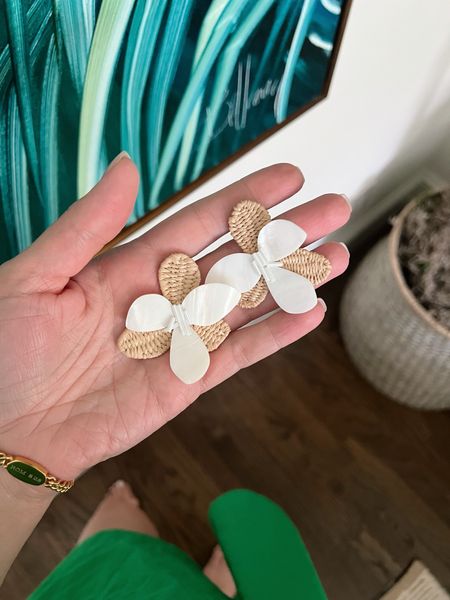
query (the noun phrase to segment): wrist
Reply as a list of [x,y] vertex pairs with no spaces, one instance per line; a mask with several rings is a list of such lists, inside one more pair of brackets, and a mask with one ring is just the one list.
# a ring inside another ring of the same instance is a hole
[[4,468],[0,468],[0,503],[3,517],[0,521],[0,537],[2,541],[0,555],[0,586],[13,561],[47,510],[56,495],[53,491],[42,486],[32,486],[16,479],[7,472]]
[[38,510],[45,511],[57,494],[49,488],[42,485],[38,486],[30,485],[13,477],[5,469],[0,468],[0,490],[1,504],[17,505],[26,504],[27,508],[33,507]]
[[28,435],[19,436],[17,432],[5,433],[0,430],[0,455],[2,452],[13,457],[22,457],[42,467],[42,470],[59,480],[67,480],[72,481],[77,478],[86,470],[74,463],[74,458],[79,458],[72,455],[68,456],[59,449],[55,449],[49,444],[47,440],[35,439]]
[[[0,467],[8,473],[10,477],[27,486],[28,488],[38,490],[34,492],[32,491],[28,494],[29,498],[45,498],[46,496],[39,490],[48,488],[56,492],[61,493],[67,492],[74,485],[74,480],[63,480],[48,472],[45,466],[28,457],[8,454],[0,449]],[[7,487],[7,492],[11,488],[14,493],[17,491],[17,485]]]

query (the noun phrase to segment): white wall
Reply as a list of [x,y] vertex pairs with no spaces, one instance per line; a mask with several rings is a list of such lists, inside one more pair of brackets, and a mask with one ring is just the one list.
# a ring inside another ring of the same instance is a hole
[[177,207],[197,199],[257,169],[272,163],[285,161],[300,165],[307,180],[302,192],[287,202],[287,206],[304,201],[327,191],[345,192],[355,204],[372,201],[403,179],[419,165],[438,159],[441,165],[450,161],[435,151],[440,143],[445,152],[449,147],[444,138],[450,136],[450,0],[354,0],[352,6],[328,98],[231,165],[185,198]]
[[[447,182],[450,182],[450,123],[447,127],[447,134],[442,143],[438,145],[429,158],[429,162],[436,174]],[[448,119],[450,122],[450,117]]]

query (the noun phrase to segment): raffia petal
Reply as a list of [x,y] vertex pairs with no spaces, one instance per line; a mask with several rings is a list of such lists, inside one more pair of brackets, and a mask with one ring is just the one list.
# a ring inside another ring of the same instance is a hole
[[263,278],[261,277],[256,285],[252,289],[247,292],[243,293],[239,302],[239,306],[242,308],[254,308],[263,302],[266,297],[268,293],[268,289],[266,284]]
[[301,248],[300,248],[281,261],[286,269],[299,274],[307,278],[316,286],[317,286],[324,282],[328,277],[331,271],[331,263],[327,258],[318,253]]
[[238,203],[234,208],[229,218],[228,224],[231,235],[244,252],[249,253],[253,253],[258,250],[257,241],[258,235],[263,226],[271,220],[268,211],[260,204],[253,201],[245,200]]
[[206,326],[193,326],[193,328],[205,344],[209,352],[216,350],[223,342],[227,337],[231,331],[230,326],[224,321],[222,320],[212,325]]
[[191,290],[199,286],[201,280],[199,268],[193,259],[186,255],[181,253],[173,253],[163,260],[159,268],[158,277],[162,294],[173,304],[180,304]]
[[130,358],[139,359],[155,358],[165,353],[170,348],[171,333],[164,330],[160,330],[152,332],[137,332],[125,329],[120,336],[117,343],[120,351]]

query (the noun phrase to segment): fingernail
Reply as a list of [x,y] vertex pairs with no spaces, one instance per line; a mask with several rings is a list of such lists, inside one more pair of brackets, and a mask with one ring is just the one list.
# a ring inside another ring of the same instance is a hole
[[328,311],[327,310],[327,306],[325,302],[322,298],[318,298],[318,302],[323,308],[324,312]]
[[352,204],[349,198],[346,194],[343,193],[339,195],[345,200],[347,204],[350,209],[351,212],[352,210]]
[[105,172],[107,172],[116,165],[124,158],[126,158],[130,159],[130,158],[129,154],[125,151],[121,151],[112,161],[107,168]]
[[350,252],[347,246],[344,242],[336,242],[344,248],[347,254],[347,256],[350,256]]
[[126,485],[124,480],[120,479],[116,481],[111,485],[111,489],[116,488],[121,488],[125,486]]

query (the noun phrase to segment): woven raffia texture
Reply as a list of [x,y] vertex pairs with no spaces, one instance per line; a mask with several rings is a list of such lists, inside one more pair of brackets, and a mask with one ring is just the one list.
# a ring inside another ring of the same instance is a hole
[[[245,253],[254,253],[258,251],[257,241],[259,232],[271,219],[267,210],[257,202],[245,200],[237,204],[234,208],[229,219],[229,229],[233,238]],[[331,269],[331,265],[327,258],[317,253],[302,248],[297,250],[281,261],[284,268],[307,278],[316,286],[324,282],[329,276]],[[253,308],[259,305],[266,297],[268,293],[268,288],[262,276],[251,290],[242,294],[239,304],[242,308]]]
[[450,408],[450,334],[425,318],[413,303],[409,295],[400,284],[394,272],[392,254],[389,250],[389,238],[385,238],[378,243],[361,263],[346,287],[341,304],[341,330],[345,345],[353,361],[365,377],[378,389],[391,398],[408,405],[424,409]]
[[[180,304],[189,292],[200,284],[200,274],[197,264],[189,256],[179,253],[168,256],[161,264],[158,273],[158,277],[162,294],[173,304]],[[118,343],[119,350],[129,357],[137,359],[155,358],[161,355],[170,348],[171,333],[164,330],[152,332],[137,332],[125,329],[119,338]],[[230,327],[224,320],[209,326],[193,326],[193,328],[203,341],[210,352],[218,348],[230,332]]]

